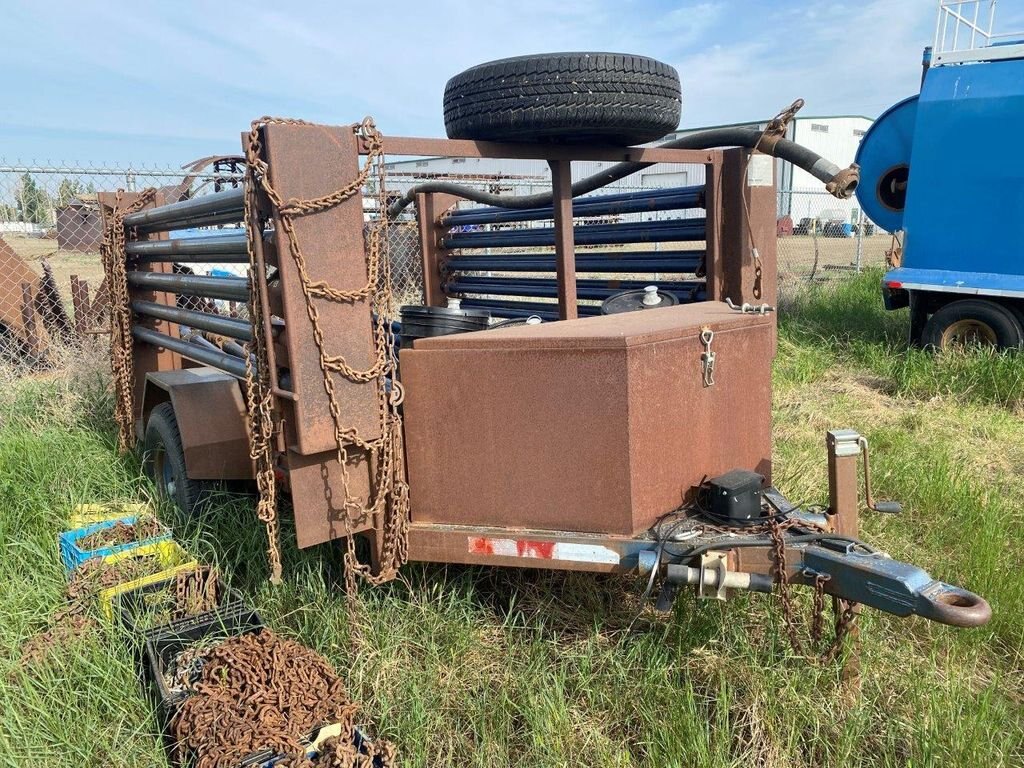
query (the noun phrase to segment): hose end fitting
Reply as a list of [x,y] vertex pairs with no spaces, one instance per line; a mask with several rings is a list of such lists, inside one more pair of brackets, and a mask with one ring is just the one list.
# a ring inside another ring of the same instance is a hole
[[849,199],[854,193],[860,181],[860,168],[858,164],[852,163],[849,168],[841,170],[833,176],[831,180],[826,183],[826,191],[835,197],[841,199]]

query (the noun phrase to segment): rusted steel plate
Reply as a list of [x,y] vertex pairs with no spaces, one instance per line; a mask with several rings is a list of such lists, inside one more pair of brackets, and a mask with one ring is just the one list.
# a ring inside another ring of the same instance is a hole
[[10,245],[0,237],[0,322],[13,329],[17,335],[24,337],[25,332],[22,316],[22,284],[28,284],[32,293],[35,293],[39,279],[38,275],[21,259]]
[[[345,522],[343,473],[334,451],[313,455],[304,455],[289,449],[286,455],[288,478],[294,512],[297,543],[300,549],[347,536],[348,531]],[[371,466],[365,455],[352,451],[349,467],[349,494],[367,503],[371,488]],[[352,534],[374,528],[372,519],[351,527]]]
[[[634,535],[648,529],[659,516],[678,507],[703,478],[741,467],[771,476],[770,371],[774,325],[769,317],[742,315],[714,302],[618,315],[425,339],[401,353],[405,403],[405,429],[413,521],[420,523],[514,527]],[[703,386],[700,328],[707,325],[715,331],[715,385]]]
[[[319,357],[297,268],[282,237],[278,245],[282,303],[288,359],[277,362],[291,370],[291,391],[295,392],[294,449],[309,456],[335,448],[335,433]],[[264,141],[273,185],[285,200],[317,198],[351,183],[358,173],[359,154],[352,127],[289,125],[270,125],[265,128]],[[362,196],[358,193],[327,211],[295,219],[295,229],[311,280],[324,281],[337,290],[357,290],[367,283]],[[354,369],[365,370],[372,365],[374,354],[369,300],[342,302],[316,299],[328,355],[341,355]],[[344,426],[356,428],[364,439],[377,439],[380,431],[376,381],[356,384],[339,373],[331,373],[341,410],[341,420]],[[279,218],[274,217],[278,232],[282,232]]]

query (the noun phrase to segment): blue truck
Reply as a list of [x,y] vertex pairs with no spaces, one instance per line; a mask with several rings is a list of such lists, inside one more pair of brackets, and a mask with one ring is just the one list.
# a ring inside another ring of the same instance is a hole
[[887,309],[910,308],[910,344],[939,349],[972,343],[1010,349],[1024,346],[1024,33],[992,34],[995,0],[942,2],[934,45],[925,49],[921,92],[896,104],[880,116],[862,140],[857,157],[862,179],[856,193],[866,214],[880,227],[896,234],[889,271],[883,276],[883,298]]

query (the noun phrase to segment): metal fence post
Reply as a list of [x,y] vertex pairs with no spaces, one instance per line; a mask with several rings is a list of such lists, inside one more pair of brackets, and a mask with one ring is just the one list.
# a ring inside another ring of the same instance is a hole
[[865,217],[862,211],[858,216],[858,221],[856,231],[856,272],[861,274],[862,268],[863,244],[863,232],[865,224]]

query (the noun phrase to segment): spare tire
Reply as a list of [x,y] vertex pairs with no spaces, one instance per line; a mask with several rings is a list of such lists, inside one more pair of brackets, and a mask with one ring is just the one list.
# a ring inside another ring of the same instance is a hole
[[601,144],[630,145],[656,140],[677,129],[682,111],[679,75],[673,67],[648,57],[611,53],[554,53],[502,59],[475,66],[448,80],[444,93],[444,116],[448,138],[524,142],[596,143]]

